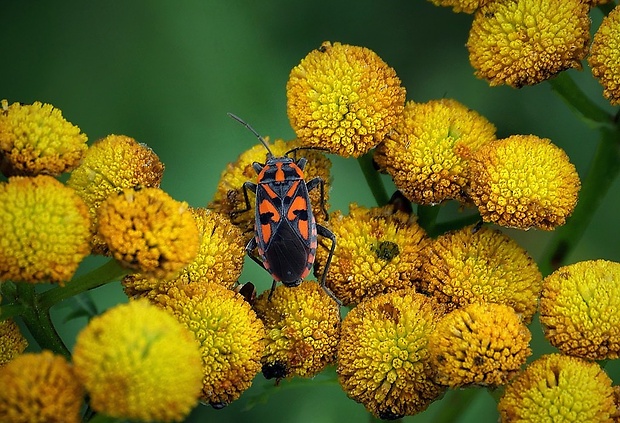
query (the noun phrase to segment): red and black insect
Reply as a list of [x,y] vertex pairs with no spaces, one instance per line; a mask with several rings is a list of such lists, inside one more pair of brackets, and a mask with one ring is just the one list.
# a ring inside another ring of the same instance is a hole
[[[251,126],[230,112],[229,116],[241,123],[255,135],[268,151],[266,163],[253,162],[253,168],[258,173],[257,183],[245,182],[242,187],[247,210],[251,208],[248,191],[256,193],[255,220],[255,237],[250,240],[246,246],[248,256],[272,275],[273,281],[270,297],[278,281],[286,286],[295,288],[310,272],[315,261],[318,234],[331,240],[331,245],[320,283],[324,291],[340,305],[341,303],[333,293],[325,284],[325,279],[336,245],[335,235],[327,228],[316,223],[312,210],[308,193],[313,189],[320,188],[322,207],[324,194],[324,182],[319,176],[305,182],[303,172],[308,160],[302,157],[297,160],[287,157],[293,150],[280,157],[275,157],[266,142]],[[253,252],[256,248],[258,252],[258,256]]]

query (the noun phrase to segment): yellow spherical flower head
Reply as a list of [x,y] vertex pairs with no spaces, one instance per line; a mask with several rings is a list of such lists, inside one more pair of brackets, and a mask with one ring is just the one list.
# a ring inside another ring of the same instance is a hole
[[90,404],[95,411],[113,417],[144,421],[181,421],[198,402],[201,384],[201,361],[198,345],[192,334],[170,314],[143,299],[119,305],[92,319],[77,337],[73,357],[76,373],[90,395]]
[[590,422],[612,422],[616,411],[614,403],[614,394],[611,380],[597,364],[579,358],[555,354],[543,356],[530,364],[506,389],[498,404],[498,408],[503,422],[573,422],[577,423]]
[[139,274],[127,275],[122,282],[126,294],[131,297],[143,297],[152,298],[178,284],[201,283],[206,281],[218,283],[227,288],[231,289],[237,281],[242,271],[245,254],[245,244],[240,229],[232,224],[230,220],[222,214],[202,208],[189,208],[197,225],[200,238],[200,246],[197,254],[194,259],[172,278],[168,279],[155,279]]
[[408,415],[412,415],[422,411],[443,392],[443,388],[434,382],[428,347],[428,339],[441,313],[441,308],[430,298],[418,293],[413,288],[372,297],[361,303],[350,311],[342,322],[341,337],[337,352],[337,371],[340,384],[349,397],[362,404],[377,417],[384,419],[393,419]]
[[458,13],[462,12],[470,14],[474,13],[476,10],[491,0],[429,0],[434,4],[438,6],[452,7],[454,12]]
[[41,282],[63,282],[71,279],[80,262],[90,252],[90,221],[86,205],[73,190],[63,185],[51,176],[41,175],[34,177],[11,177],[7,183],[0,183],[0,252],[0,281],[9,279],[34,283]]
[[270,297],[270,291],[265,291],[257,298],[254,307],[259,317],[266,326],[266,345],[262,360],[262,373],[267,379],[291,376],[313,377],[334,361],[339,337],[340,323],[339,307],[325,292],[318,283],[304,280],[298,287],[290,288],[280,284]]
[[169,278],[174,276],[195,258],[199,248],[200,238],[196,223],[187,203],[174,200],[166,193],[158,188],[129,188],[118,194],[109,196],[98,208],[98,233],[109,249],[115,259],[126,267],[137,271],[146,277],[159,278]]
[[394,69],[390,67],[374,52],[366,48],[338,43],[324,42],[320,48],[311,52],[291,71],[287,85],[287,111],[290,122],[298,137],[304,145],[322,148],[345,157],[359,157],[381,142],[398,120],[404,106],[406,93]]
[[499,231],[483,227],[476,232],[472,225],[459,230],[440,236],[432,242],[426,251],[419,288],[424,292],[436,297],[440,303],[444,303],[451,310],[473,303],[496,303],[509,305],[521,316],[524,322],[529,323],[535,313],[542,282],[542,276],[535,262],[524,249],[509,237]]
[[264,348],[263,340],[265,333],[263,323],[259,320],[249,304],[241,295],[218,284],[208,283],[182,285],[173,287],[165,294],[159,295],[156,299],[157,304],[173,314],[182,323],[193,332],[200,345],[203,370],[203,382],[201,401],[211,404],[214,408],[222,408],[238,398],[242,392],[250,387],[253,379],[262,367],[260,361]]
[[18,357],[0,369],[0,421],[14,423],[44,422],[49,423],[76,423],[81,422],[80,410],[83,402],[84,389],[77,379],[73,369],[63,357],[54,355],[51,351],[43,351],[39,353],[27,353]]
[[550,78],[564,70],[572,68],[581,69],[581,60],[585,58],[588,51],[590,19],[588,15],[589,5],[584,0],[514,0],[510,1],[490,1],[478,9],[475,15],[467,44],[470,60],[477,76],[488,80],[491,86],[505,84],[518,88],[527,85],[533,85]]
[[[247,182],[257,183],[258,174],[253,167],[254,162],[265,164],[267,157],[267,152],[263,144],[258,144],[241,154],[234,163],[229,163],[221,175],[215,195],[208,207],[229,216],[234,224],[240,227],[244,234],[247,243],[254,235],[255,211],[255,194],[248,191],[249,208],[246,204],[242,185]],[[329,207],[328,202],[329,193],[331,161],[319,150],[302,149],[288,155],[296,161],[302,157],[308,160],[303,171],[306,183],[316,177],[322,178],[325,185],[322,199],[320,187],[309,192],[310,201],[315,219],[319,222],[325,221],[325,214]],[[290,151],[302,147],[298,140],[286,142],[281,139],[277,139],[269,147],[275,157],[281,157]]]
[[0,368],[24,352],[28,344],[27,340],[24,337],[15,321],[11,319],[0,321]]
[[620,357],[620,263],[601,260],[585,261],[562,267],[544,279],[540,303],[540,319],[545,331],[545,335],[550,343],[566,354],[595,360],[616,359]]
[[48,104],[36,102],[31,105],[22,105],[16,102],[9,106],[7,100],[2,100],[0,114],[0,169],[6,176],[17,175],[25,175],[29,176],[41,174],[59,175],[72,169],[78,165],[84,153],[87,149],[87,136],[80,132],[79,128],[64,119],[61,111]]
[[[123,135],[110,135],[93,143],[86,153],[82,162],[71,174],[67,184],[75,190],[89,207],[94,232],[96,232],[96,212],[98,207],[110,194],[120,192],[124,189],[136,186],[149,187],[159,187],[163,173],[164,167],[157,156],[149,147]],[[105,244],[96,233],[93,240],[93,252],[101,254],[106,254]]]
[[603,20],[599,28],[595,33],[588,60],[593,74],[599,81],[604,89],[603,95],[614,105],[620,104],[620,7],[615,7]]
[[511,307],[500,304],[487,303],[489,304],[471,304],[451,312],[441,319],[429,339],[429,348],[432,364],[437,373],[435,380],[441,384],[454,388],[473,384],[493,387],[503,385],[513,378],[531,353],[529,346],[531,333]]
[[514,135],[507,138],[486,144],[474,153],[470,162],[470,183],[469,194],[481,213],[482,219],[486,222],[493,222],[503,226],[527,229],[533,227],[545,230],[551,230],[564,224],[567,218],[572,212],[576,204],[580,187],[580,180],[575,168],[564,151],[550,142],[550,140],[532,135]]
[[[345,305],[357,304],[365,298],[393,290],[412,286],[413,280],[418,278],[422,261],[422,251],[429,242],[425,232],[416,222],[416,217],[401,211],[395,211],[391,205],[380,208],[367,208],[351,203],[348,217],[339,212],[335,212],[328,223],[337,240],[334,255],[326,275],[326,284]],[[332,242],[320,240],[316,253],[315,274],[321,279]]]
[[385,140],[375,150],[374,159],[381,169],[385,169],[392,177],[396,185],[408,199],[419,204],[436,204],[448,199],[464,200],[463,191],[467,182],[467,160],[462,153],[474,151],[485,143],[495,139],[495,127],[481,115],[453,99],[443,99],[422,103],[408,102],[405,107],[402,118]]

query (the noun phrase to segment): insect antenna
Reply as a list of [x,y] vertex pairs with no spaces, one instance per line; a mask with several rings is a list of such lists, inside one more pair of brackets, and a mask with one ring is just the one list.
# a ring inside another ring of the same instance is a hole
[[235,115],[232,113],[228,112],[227,115],[237,121],[243,125],[249,130],[257,137],[267,150],[269,154],[269,157],[274,157],[274,156],[267,143],[263,137],[252,127],[247,123],[239,117]]

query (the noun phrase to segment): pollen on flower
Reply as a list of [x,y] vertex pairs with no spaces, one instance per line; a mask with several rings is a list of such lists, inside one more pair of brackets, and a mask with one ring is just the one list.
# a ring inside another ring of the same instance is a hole
[[581,61],[588,53],[590,19],[588,15],[589,5],[584,0],[515,0],[513,1],[489,1],[477,10],[474,19],[467,44],[470,60],[477,76],[488,80],[491,86],[505,84],[518,88],[527,85],[533,85],[550,78],[562,71],[572,68],[581,69]]
[[[414,280],[419,277],[422,263],[422,252],[428,242],[426,234],[416,221],[416,217],[401,211],[395,211],[391,205],[380,208],[367,208],[351,203],[348,217],[336,212],[331,216],[329,224],[337,239],[337,243],[333,258],[326,276],[326,284],[345,305],[358,304],[363,298],[398,289],[412,286]],[[320,241],[316,254],[315,274],[319,277],[324,270],[329,251],[331,241]]]
[[620,104],[620,7],[616,6],[603,20],[594,37],[588,58],[588,62],[592,70],[592,74],[599,80],[604,89],[603,95],[614,105]]
[[525,323],[530,323],[536,310],[542,283],[542,276],[534,260],[513,240],[499,231],[483,227],[475,233],[471,226],[445,234],[432,241],[426,251],[419,288],[447,306],[448,311],[473,303],[497,303],[509,305],[520,315]]
[[320,48],[311,52],[291,71],[287,85],[287,111],[290,122],[298,137],[304,145],[322,148],[345,157],[357,157],[364,154],[381,142],[398,120],[404,106],[406,93],[394,69],[390,67],[374,52],[366,48],[338,43],[324,42]]
[[529,345],[531,333],[512,308],[501,304],[471,304],[453,311],[442,318],[437,324],[429,339],[429,348],[432,364],[437,373],[435,379],[438,383],[454,388],[473,384],[493,387],[503,385],[515,376],[531,352]]
[[263,292],[257,299],[254,306],[258,316],[264,323],[266,331],[266,344],[262,359],[263,373],[267,378],[274,375],[272,369],[279,366],[284,371],[274,376],[278,378],[292,376],[313,377],[335,360],[336,348],[339,339],[340,323],[340,314],[338,305],[325,292],[318,283],[304,280],[298,287],[289,288],[283,285],[278,286],[269,299],[269,291]]
[[76,373],[85,386],[90,398],[90,404],[95,411],[113,417],[144,421],[181,421],[197,403],[201,385],[201,361],[197,343],[191,333],[170,314],[150,304],[145,299],[119,305],[92,319],[78,335],[73,356]]
[[550,140],[532,135],[515,135],[486,144],[474,153],[470,161],[470,187],[468,192],[485,222],[493,222],[503,226],[527,229],[533,227],[545,230],[551,230],[564,224],[576,205],[580,184],[580,180],[575,168],[564,151],[550,142]]
[[59,175],[72,169],[78,165],[86,149],[87,136],[80,132],[79,128],[64,119],[61,111],[48,104],[36,102],[31,105],[22,105],[18,103],[14,103],[9,106],[7,100],[2,100],[0,112],[0,171],[8,176],[16,175],[31,176],[39,174]]
[[405,106],[402,118],[375,151],[374,161],[391,175],[396,185],[408,199],[419,204],[436,204],[448,199],[466,200],[463,194],[468,178],[468,164],[464,154],[476,150],[484,144],[495,139],[495,126],[481,115],[453,99],[442,99],[422,103],[408,102]]
[[556,421],[580,423],[585,422],[612,422],[616,412],[614,401],[614,393],[611,380],[598,364],[574,357],[557,354],[544,355],[530,364],[506,389],[498,405],[502,422],[535,422]]
[[126,294],[130,297],[140,297],[153,298],[161,293],[165,293],[173,286],[179,284],[202,283],[207,281],[217,283],[227,288],[231,289],[237,281],[242,271],[245,254],[245,243],[240,229],[232,224],[228,218],[220,213],[202,208],[190,208],[190,212],[194,218],[198,228],[200,239],[200,247],[193,261],[186,265],[180,272],[169,279],[158,279],[138,274],[126,275],[122,282]]
[[[213,199],[208,207],[229,216],[231,221],[241,229],[246,243],[254,234],[254,227],[255,215],[254,211],[255,197],[254,193],[248,191],[249,205],[246,205],[243,189],[243,183],[248,182],[258,183],[256,170],[252,166],[254,162],[264,164],[268,153],[262,144],[258,144],[241,154],[234,163],[229,163],[222,173]],[[320,222],[325,220],[325,210],[329,209],[328,199],[329,195],[331,161],[320,151],[302,148],[296,154],[307,159],[307,165],[303,171],[306,182],[319,176],[325,183],[324,195],[321,199],[321,190],[317,188],[309,192],[310,201],[315,219]],[[298,140],[288,141],[277,139],[269,147],[275,157],[284,156],[287,152],[303,147]]]
[[83,402],[84,389],[77,379],[72,367],[63,357],[55,355],[51,352],[45,350],[39,353],[28,353],[18,356],[0,369],[0,421],[16,423],[38,422],[55,423],[76,423],[81,422],[80,410]]
[[167,293],[156,296],[155,303],[172,313],[183,325],[192,331],[199,344],[202,357],[203,382],[201,401],[220,408],[232,402],[251,386],[252,381],[261,368],[261,358],[264,348],[265,328],[249,304],[241,295],[218,284],[208,283],[181,285],[170,288]]
[[28,345],[28,342],[21,332],[16,322],[12,319],[7,319],[0,322],[0,368],[24,352],[24,351]]
[[158,188],[134,188],[108,197],[98,208],[98,233],[109,249],[115,259],[128,268],[135,270],[148,277],[163,279],[173,277],[195,258],[199,248],[200,240],[198,229],[187,203],[177,201]]
[[540,303],[540,319],[544,329],[546,338],[563,353],[593,360],[616,359],[620,357],[620,263],[603,260],[581,262],[562,267],[544,279]]
[[[159,187],[163,173],[164,167],[155,153],[144,144],[138,143],[132,138],[121,135],[110,135],[95,142],[87,151],[81,163],[71,174],[67,184],[75,190],[88,206],[92,221],[93,232],[96,232],[96,215],[98,207],[110,194],[120,192],[124,189],[137,186],[146,187]],[[105,244],[96,233],[92,241],[93,253],[106,254]]]
[[345,393],[354,400],[361,403],[376,416],[383,419],[392,419],[415,414],[422,411],[443,392],[443,388],[433,381],[428,346],[428,339],[442,313],[441,308],[432,299],[416,292],[412,288],[373,297],[364,301],[350,311],[342,321],[341,338],[337,353],[337,367],[338,379]]
[[54,282],[63,283],[71,278],[82,260],[90,251],[90,221],[87,207],[75,192],[50,176],[41,175],[33,177],[12,176],[7,183],[0,183],[0,276],[0,280],[11,280],[35,283],[40,282]]

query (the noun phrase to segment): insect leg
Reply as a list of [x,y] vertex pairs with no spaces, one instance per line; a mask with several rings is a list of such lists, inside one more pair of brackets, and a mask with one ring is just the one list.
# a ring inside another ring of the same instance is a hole
[[265,267],[262,261],[254,253],[255,248],[257,247],[257,243],[256,238],[253,237],[247,244],[245,248],[246,252],[247,255],[254,261],[263,268],[265,268]]
[[327,238],[331,240],[331,245],[330,249],[323,271],[321,278],[320,284],[322,288],[338,305],[338,306],[342,306],[342,303],[328,287],[327,287],[325,282],[327,273],[332,260],[333,254],[335,250],[336,244],[336,238],[333,232],[321,225],[316,224],[317,234]]
[[329,216],[325,206],[324,197],[324,183],[323,179],[319,177],[315,177],[306,183],[307,188],[309,192],[310,191],[318,186],[320,189],[320,204],[323,212],[325,216],[325,221],[329,220]]
[[248,211],[252,209],[249,198],[248,194],[248,190],[254,193],[256,193],[257,188],[257,184],[250,182],[245,182],[242,187],[243,195],[244,195],[245,207],[244,209],[238,210],[231,212],[231,215],[235,215],[243,213]]
[[273,280],[272,286],[270,291],[268,295],[268,301],[271,301],[272,296],[274,291],[276,287],[277,281],[275,280]]

